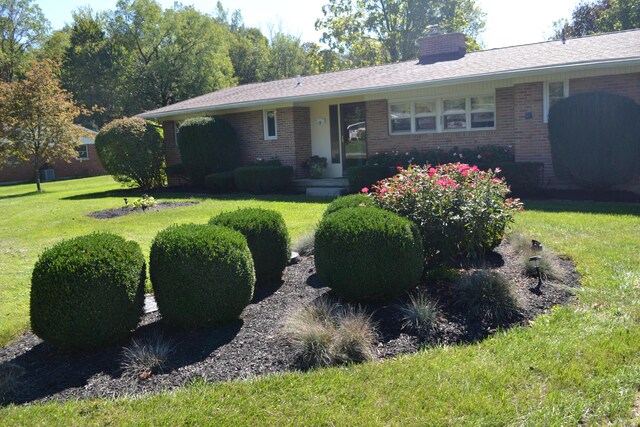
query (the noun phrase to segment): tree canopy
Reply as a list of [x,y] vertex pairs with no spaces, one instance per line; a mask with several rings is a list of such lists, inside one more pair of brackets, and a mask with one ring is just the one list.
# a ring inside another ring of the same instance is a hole
[[0,0],[0,80],[7,82],[13,81],[16,75],[21,73],[29,60],[30,54],[44,43],[49,32],[49,23],[38,5],[31,0]]
[[449,32],[457,31],[465,33],[469,40],[469,49],[479,49],[478,37],[485,27],[484,14],[474,0],[427,0],[418,2],[409,0],[331,0],[322,8],[323,16],[315,22],[316,29],[323,31],[322,42],[327,43],[331,49],[342,55],[348,55],[351,65],[369,65],[413,59],[417,57],[416,41],[432,26],[438,26],[442,31]]
[[555,33],[553,38],[560,39],[563,35],[566,37],[580,37],[594,34],[625,30],[629,29],[640,28],[640,0],[583,0],[574,8],[570,21],[564,20],[559,20],[554,23]]
[[3,145],[5,154],[17,157],[21,160],[32,164],[36,180],[37,189],[41,192],[39,170],[44,164],[58,160],[69,161],[77,156],[76,148],[84,131],[73,123],[81,111],[73,101],[72,95],[61,88],[58,80],[54,73],[54,64],[50,61],[46,60],[41,62],[35,61],[30,63],[24,79],[9,83],[0,82],[0,116],[2,120],[0,127],[0,137],[6,141]]

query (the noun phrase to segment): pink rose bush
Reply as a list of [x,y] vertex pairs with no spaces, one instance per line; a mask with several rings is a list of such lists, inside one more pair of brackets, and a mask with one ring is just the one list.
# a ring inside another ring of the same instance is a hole
[[410,165],[407,169],[398,168],[398,174],[367,189],[367,193],[379,207],[395,212],[413,221],[419,228],[422,237],[427,264],[434,265],[450,263],[462,256],[473,259],[481,257],[485,252],[494,248],[501,242],[506,228],[514,221],[514,214],[524,206],[518,199],[505,198],[510,191],[504,180],[495,176],[499,169],[483,171],[474,166],[461,163],[451,163],[435,167]]

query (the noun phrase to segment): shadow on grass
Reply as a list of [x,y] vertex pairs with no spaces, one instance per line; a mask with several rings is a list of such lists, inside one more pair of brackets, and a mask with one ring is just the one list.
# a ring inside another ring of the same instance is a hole
[[159,200],[166,199],[186,200],[197,199],[206,199],[226,201],[241,200],[251,200],[271,202],[283,202],[320,203],[324,204],[328,203],[334,199],[333,197],[309,197],[299,194],[287,194],[255,195],[242,193],[224,194],[213,194],[202,191],[197,191],[177,190],[173,188],[167,189],[145,191],[138,188],[132,189],[121,189],[74,195],[63,198],[62,200],[87,200],[105,198],[112,198],[116,197],[133,199],[141,197],[143,194],[147,194]]
[[640,216],[640,203],[618,202],[577,201],[569,200],[525,200],[524,203],[526,211],[537,211],[553,213],[559,213],[563,212],[572,213],[598,214],[621,215],[631,215]]
[[0,196],[0,200],[9,199],[19,198],[34,195],[42,194],[46,194],[46,192],[44,191],[39,193],[38,191],[33,191],[29,192],[4,196]]

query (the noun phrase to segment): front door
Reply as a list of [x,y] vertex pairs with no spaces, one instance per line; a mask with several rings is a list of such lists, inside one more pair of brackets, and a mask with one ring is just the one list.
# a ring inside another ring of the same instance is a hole
[[343,173],[348,167],[363,165],[366,163],[367,155],[366,122],[366,116],[365,103],[359,102],[360,103],[341,104],[339,109],[340,113],[340,120]]

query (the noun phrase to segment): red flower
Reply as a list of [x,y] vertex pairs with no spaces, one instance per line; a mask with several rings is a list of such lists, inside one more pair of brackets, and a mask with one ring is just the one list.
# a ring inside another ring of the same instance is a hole
[[398,166],[395,168],[399,171],[402,171],[403,167],[402,166]]

